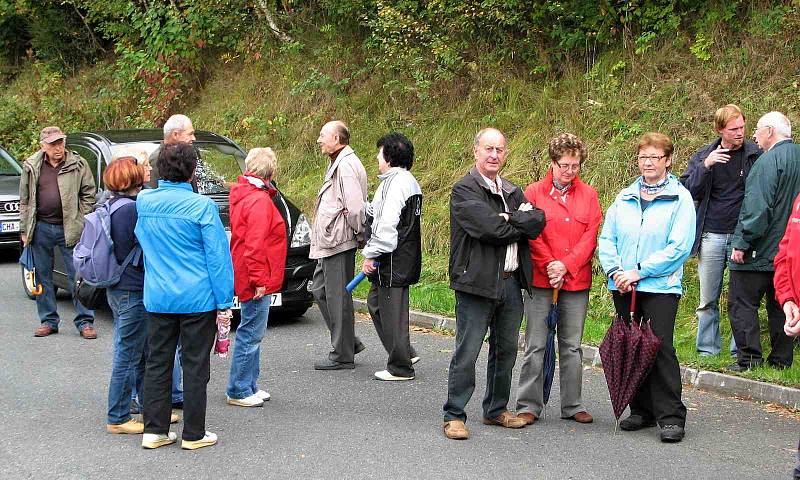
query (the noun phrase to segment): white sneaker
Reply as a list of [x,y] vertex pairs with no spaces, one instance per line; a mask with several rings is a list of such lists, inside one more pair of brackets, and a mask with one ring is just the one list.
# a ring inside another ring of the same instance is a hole
[[258,396],[254,394],[248,397],[241,399],[236,399],[226,396],[228,404],[231,405],[245,407],[259,407],[263,406],[264,401]]
[[413,365],[417,363],[421,360],[421,358],[420,356],[416,356],[411,358],[411,364]]
[[270,400],[271,397],[269,393],[263,390],[259,390],[253,395],[261,399],[265,402]]
[[385,381],[407,381],[412,380],[416,377],[413,376],[409,377],[404,377],[396,376],[392,374],[386,370],[375,373],[375,377],[380,380]]
[[192,441],[182,440],[181,448],[188,450],[193,450],[209,446],[214,446],[217,442],[217,435],[211,432],[206,431],[204,436],[201,440]]
[[167,445],[175,443],[177,439],[177,434],[173,432],[168,432],[168,434],[158,434],[144,433],[142,440],[142,447],[146,449],[153,449],[161,447]]

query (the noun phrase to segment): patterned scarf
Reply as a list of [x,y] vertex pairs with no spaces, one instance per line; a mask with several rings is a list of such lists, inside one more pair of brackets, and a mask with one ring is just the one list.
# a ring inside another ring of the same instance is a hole
[[572,184],[572,182],[568,183],[564,185],[560,184],[555,178],[553,178],[552,183],[554,188],[560,192],[562,196],[563,196],[570,187]]
[[663,190],[666,186],[669,180],[668,176],[661,181],[655,184],[656,185],[651,185],[646,183],[643,176],[639,178],[640,191],[644,192],[650,195],[655,195]]

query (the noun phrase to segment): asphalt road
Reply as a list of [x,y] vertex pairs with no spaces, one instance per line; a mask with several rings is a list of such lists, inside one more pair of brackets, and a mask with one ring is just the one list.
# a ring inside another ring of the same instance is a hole
[[[441,407],[445,399],[447,371],[453,339],[430,333],[413,332],[412,340],[421,357],[415,382],[385,383],[371,379],[373,372],[384,368],[385,354],[367,318],[356,325],[368,348],[358,356],[356,370],[318,373],[311,364],[329,349],[328,334],[316,309],[294,322],[271,322],[263,347],[262,375],[273,398],[263,408],[245,409],[226,405],[224,392],[230,360],[213,357],[206,429],[219,434],[219,445],[192,452],[182,451],[177,444],[148,452],[140,447],[141,437],[104,433],[113,323],[108,312],[99,312],[95,325],[100,335],[94,342],[81,339],[71,323],[71,301],[63,298],[58,304],[63,319],[59,334],[45,338],[32,337],[37,323],[34,303],[23,296],[18,267],[12,254],[0,255],[0,464],[1,479],[168,478],[218,479],[247,478],[359,479],[363,478],[688,479],[787,479],[795,463],[799,421],[784,412],[762,405],[687,389],[683,395],[689,411],[686,439],[681,444],[661,445],[654,430],[614,433],[614,421],[601,370],[585,370],[584,400],[596,423],[584,426],[558,418],[558,382],[555,386],[548,417],[531,427],[515,431],[480,425],[480,404],[485,378],[485,350],[480,359],[476,394],[468,408],[471,440],[458,442],[445,439],[441,432]],[[181,423],[172,428],[180,434]]]

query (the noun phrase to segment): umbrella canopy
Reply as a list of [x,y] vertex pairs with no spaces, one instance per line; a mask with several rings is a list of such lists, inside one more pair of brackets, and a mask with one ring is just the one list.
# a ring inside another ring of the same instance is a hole
[[648,322],[635,321],[636,303],[636,293],[635,288],[631,291],[630,316],[629,322],[617,315],[608,331],[599,349],[615,417],[617,421],[638,391],[650,370],[661,345],[661,341],[652,331]]
[[543,386],[543,401],[545,405],[548,403],[554,377],[555,363],[555,338],[556,328],[559,312],[558,303],[559,289],[553,289],[552,300],[552,304],[545,321],[548,327],[548,331],[543,360],[543,373],[544,377]]
[[19,262],[25,268],[25,281],[28,289],[32,295],[40,295],[43,291],[43,287],[37,280],[36,275],[36,271],[32,248],[29,245],[24,247],[20,257]]

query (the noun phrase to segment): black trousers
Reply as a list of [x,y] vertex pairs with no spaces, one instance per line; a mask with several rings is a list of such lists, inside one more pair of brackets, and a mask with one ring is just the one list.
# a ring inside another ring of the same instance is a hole
[[179,338],[182,344],[182,360],[184,395],[184,425],[182,438],[190,442],[204,438],[207,397],[206,387],[210,377],[210,353],[214,342],[216,330],[216,311],[188,314],[171,314],[149,313],[148,335],[149,355],[147,360],[144,384],[145,395],[143,409],[145,433],[166,434],[170,429],[172,372],[176,348]]
[[[631,414],[656,420],[661,426],[670,424],[684,427],[686,419],[686,408],[681,399],[682,389],[680,367],[673,344],[674,327],[680,296],[675,294],[664,294],[637,292],[635,317],[650,321],[650,326],[654,333],[662,342],[650,372],[630,404]],[[613,291],[613,298],[617,314],[629,319],[631,295]]]
[[414,370],[411,363],[411,358],[415,357],[416,353],[410,343],[409,324],[409,287],[382,287],[376,282],[371,284],[367,301],[368,309],[379,337],[388,354],[387,369],[392,375],[407,377],[414,376]]
[[758,312],[762,298],[766,297],[766,308],[768,319],[768,326],[772,348],[767,360],[771,364],[788,367],[792,365],[793,357],[793,340],[785,334],[783,329],[785,316],[775,297],[775,291],[773,282],[774,272],[742,271],[730,270],[728,309],[731,326],[738,350],[738,364],[746,367],[761,363],[763,358],[760,340],[760,325]]

